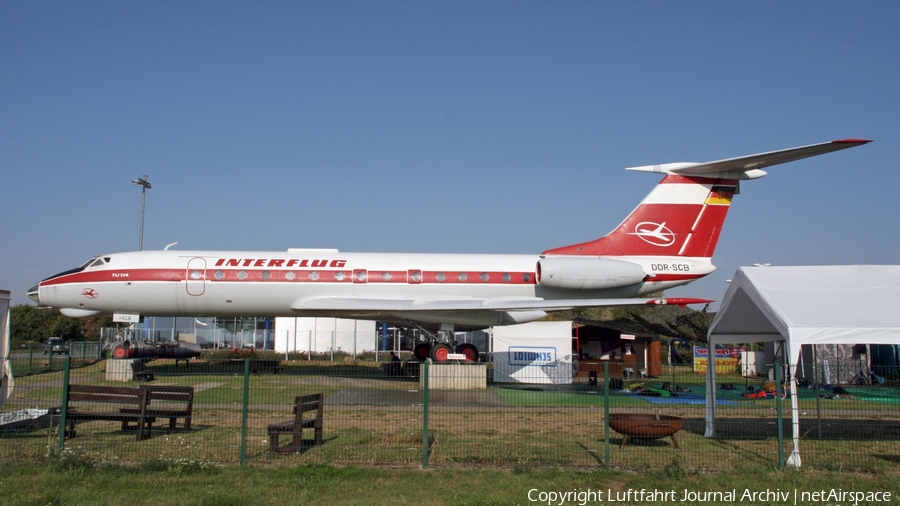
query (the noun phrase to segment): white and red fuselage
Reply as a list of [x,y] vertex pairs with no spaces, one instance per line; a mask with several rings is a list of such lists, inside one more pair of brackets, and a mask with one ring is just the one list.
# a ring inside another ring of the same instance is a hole
[[[707,258],[625,257],[607,259],[574,257],[586,267],[595,261],[598,269],[614,267],[630,269],[623,280],[579,288],[560,286],[539,267],[568,257],[521,255],[342,253],[335,250],[290,250],[286,252],[147,251],[111,254],[99,257],[80,270],[47,279],[39,284],[39,299],[42,304],[63,308],[64,313],[76,316],[113,312],[161,316],[324,316],[353,317],[391,321],[409,319],[425,323],[483,327],[535,320],[545,316],[540,310],[483,311],[473,312],[462,303],[466,300],[597,299],[637,297],[687,283],[715,270]],[[329,299],[373,303],[339,308],[326,306]],[[416,301],[420,307],[393,308],[375,301]],[[435,309],[439,301],[459,303],[460,314],[453,315],[450,307]]]

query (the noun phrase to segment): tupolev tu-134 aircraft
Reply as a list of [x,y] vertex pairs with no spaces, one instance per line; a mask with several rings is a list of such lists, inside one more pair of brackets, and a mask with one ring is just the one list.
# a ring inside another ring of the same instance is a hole
[[700,279],[716,270],[711,261],[727,212],[741,181],[765,176],[762,168],[866,144],[868,140],[847,139],[704,163],[675,163],[627,168],[664,175],[660,182],[619,226],[600,239],[546,250],[539,255],[373,253],[347,253],[332,249],[290,249],[285,252],[245,251],[139,251],[96,256],[79,267],[44,279],[29,290],[28,296],[41,305],[54,307],[70,317],[87,317],[103,313],[123,313],[156,316],[284,316],[332,317],[385,321],[404,328],[419,328],[431,336],[428,343],[422,343],[413,351],[417,357],[445,361],[453,350],[475,361],[479,350],[469,343],[452,348],[452,332],[428,332],[474,329],[536,321],[550,312],[578,308],[624,305],[706,303],[703,299],[675,298],[639,298]]

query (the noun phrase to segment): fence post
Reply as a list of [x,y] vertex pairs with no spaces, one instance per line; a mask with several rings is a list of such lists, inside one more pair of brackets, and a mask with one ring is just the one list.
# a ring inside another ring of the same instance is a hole
[[776,400],[777,424],[779,463],[779,469],[784,469],[785,465],[784,447],[783,420],[782,395],[783,389],[781,383],[782,379],[781,363],[776,361],[775,366]]
[[249,399],[250,360],[249,358],[244,358],[244,365],[242,407],[241,432],[240,455],[240,466],[246,466],[246,452],[247,426]]
[[427,468],[429,447],[428,419],[429,401],[429,369],[430,359],[427,359],[421,364],[425,366],[420,370],[420,374],[424,374],[423,387],[423,438],[422,461],[422,465],[423,469]]
[[70,376],[70,358],[66,355],[64,362],[63,376],[62,397],[60,412],[59,427],[58,456],[61,456],[64,451],[67,420],[67,413],[68,395]]
[[610,469],[610,428],[609,424],[610,408],[609,377],[609,362],[608,360],[604,362],[604,426],[605,466],[607,470]]

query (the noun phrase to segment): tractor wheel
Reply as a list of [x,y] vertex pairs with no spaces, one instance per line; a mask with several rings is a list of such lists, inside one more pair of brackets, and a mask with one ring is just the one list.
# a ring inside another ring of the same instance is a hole
[[112,357],[118,359],[122,359],[127,358],[130,354],[130,350],[125,348],[121,346],[116,346],[112,351]]
[[477,348],[475,345],[468,343],[464,343],[457,346],[456,353],[465,355],[466,357],[465,362],[477,362],[479,357],[479,353]]
[[420,343],[415,346],[413,351],[413,355],[418,361],[422,361],[426,360],[429,356],[431,351],[431,345],[427,343]]
[[453,352],[448,345],[444,344],[435,344],[431,349],[431,357],[434,362],[440,363],[444,363],[448,361],[448,355]]

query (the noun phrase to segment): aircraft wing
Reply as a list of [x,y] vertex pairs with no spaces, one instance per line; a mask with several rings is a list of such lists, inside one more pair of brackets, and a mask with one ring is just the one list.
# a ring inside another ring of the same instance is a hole
[[706,299],[688,298],[665,298],[643,299],[628,298],[614,299],[570,299],[548,300],[537,298],[493,298],[485,299],[473,298],[416,300],[410,299],[381,299],[334,297],[319,297],[298,300],[291,306],[291,310],[300,311],[346,312],[355,314],[373,312],[383,312],[400,313],[404,312],[477,311],[530,311],[541,310],[550,312],[579,308],[615,306],[670,305],[704,304],[714,302]]
[[627,168],[626,170],[672,174],[701,176],[734,179],[754,179],[767,174],[760,169],[770,166],[828,153],[869,143],[871,140],[855,139],[844,139],[822,143],[769,152],[715,161],[700,163],[674,163]]

